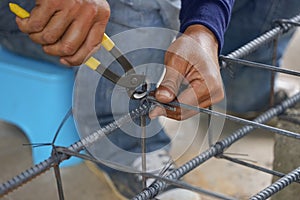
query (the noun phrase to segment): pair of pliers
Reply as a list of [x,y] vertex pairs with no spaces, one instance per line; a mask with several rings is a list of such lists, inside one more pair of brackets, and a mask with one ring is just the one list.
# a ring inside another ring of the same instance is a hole
[[128,96],[131,98],[135,99],[139,99],[143,97],[142,93],[146,91],[142,92],[146,86],[145,77],[145,75],[137,74],[136,73],[133,66],[132,65],[116,46],[112,40],[105,34],[104,33],[103,39],[101,44],[117,61],[121,66],[125,72],[125,76],[120,76],[110,70],[106,67],[98,60],[94,57],[92,57],[88,58],[84,64],[93,70],[99,73],[114,83],[127,89]]
[[[135,99],[139,99],[145,96],[143,90],[147,89],[141,89],[146,87],[145,79],[145,75],[136,74],[136,73],[132,65],[116,46],[114,42],[104,33],[104,35],[101,44],[118,62],[121,66],[125,72],[125,75],[123,76],[118,75],[110,70],[106,67],[98,60],[92,56],[87,59],[84,64],[91,69],[99,73],[114,83],[123,87],[126,88],[129,97]],[[26,18],[30,16],[30,13],[18,5],[14,3],[9,3],[10,10],[16,15],[21,18]],[[138,92],[137,89],[142,90]]]

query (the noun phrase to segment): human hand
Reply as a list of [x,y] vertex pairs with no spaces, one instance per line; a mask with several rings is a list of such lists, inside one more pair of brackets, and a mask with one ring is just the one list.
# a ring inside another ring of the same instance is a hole
[[[218,43],[213,33],[205,27],[201,25],[193,25],[188,27],[182,36],[181,36],[169,47],[165,56],[166,73],[162,82],[156,91],[155,96],[158,101],[162,103],[167,103],[173,101],[176,97],[179,102],[190,105],[202,107],[207,107],[223,99],[224,95],[218,60]],[[178,108],[174,111],[166,110],[160,107],[156,107],[149,115],[152,119],[162,115],[177,120],[184,120],[196,114],[197,112]],[[187,88],[178,95],[181,84],[187,84]]]
[[110,9],[108,3],[104,0],[36,0],[36,4],[30,13],[30,17],[23,19],[17,17],[16,21],[21,31],[28,34],[31,39],[35,42],[42,45],[44,50],[47,54],[60,57],[60,63],[71,66],[80,65],[89,54],[100,46],[105,29],[107,23],[110,15]]

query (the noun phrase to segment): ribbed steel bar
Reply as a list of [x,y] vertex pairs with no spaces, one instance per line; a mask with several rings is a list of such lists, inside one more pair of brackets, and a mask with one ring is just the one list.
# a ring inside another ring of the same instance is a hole
[[[250,200],[264,200],[270,197],[274,194],[278,192],[292,183],[297,181],[300,180],[300,167],[289,173],[285,176],[281,178],[268,187],[263,190],[257,194],[251,197]],[[297,197],[294,198],[297,199]]]
[[290,24],[294,26],[298,26],[299,28],[300,24],[299,22],[296,22],[285,19],[280,19],[278,20],[277,20],[274,22],[280,24],[278,25],[286,24]]
[[[253,169],[258,170],[262,172],[270,174],[281,178],[282,176],[283,178],[286,174],[276,171],[264,168],[244,161],[236,158],[231,158],[233,157],[226,156],[222,154],[223,155],[218,156],[218,158],[226,159],[227,160],[243,166],[248,167]],[[300,183],[299,181],[296,183]]]
[[[166,177],[169,179],[178,179],[185,175],[209,159],[222,153],[227,148],[232,145],[232,144],[246,135],[255,128],[252,126],[248,125],[239,129],[229,136],[222,140],[218,142],[214,145],[199,155],[195,157],[183,165],[178,168],[174,170]],[[300,99],[300,93],[297,94],[290,98],[284,101],[280,104],[275,107],[270,109],[258,117],[254,120],[255,122],[262,123],[266,122],[272,118],[285,110],[290,107],[296,104]],[[133,198],[133,200],[144,200],[154,198],[158,193],[166,188],[167,184],[162,181],[157,181],[149,187],[145,189],[140,193]]]
[[[158,179],[156,180],[161,180],[168,183],[178,187],[196,192],[220,199],[225,200],[236,200],[235,198],[231,197],[215,192],[196,187],[182,181],[181,181],[170,179],[165,178],[164,175],[165,170],[164,169],[157,175],[150,173],[144,172],[136,169],[132,170],[131,168],[122,166],[117,166],[122,168],[122,170],[137,174],[139,174],[144,177],[149,178]],[[73,156],[86,160],[96,163],[108,166],[109,167],[116,167],[115,163],[112,163],[106,160],[102,160],[96,159],[90,156],[85,154],[81,154],[77,152],[71,151],[63,147],[57,147],[56,149],[58,153],[63,153],[68,155]],[[168,168],[167,165],[164,167]]]
[[[142,161],[142,172],[146,172],[147,170],[146,153],[147,152],[146,149],[146,116],[144,115],[142,116],[141,117],[141,126],[142,130],[141,137],[141,145]],[[146,177],[142,176],[142,184],[143,188],[147,187],[146,182]]]
[[274,66],[260,63],[248,61],[247,60],[237,59],[229,58],[225,56],[220,56],[220,60],[225,62],[228,63],[233,63],[240,64],[244,66],[246,66],[258,68],[264,69],[276,72],[278,72],[282,73],[296,76],[300,77],[300,72],[298,71],[281,68]]
[[[50,169],[52,167],[59,162],[67,159],[71,156],[64,154],[57,154],[51,156],[47,159],[37,164],[2,184],[0,187],[0,198],[12,191]],[[117,120],[111,123],[90,135],[73,144],[67,148],[71,151],[79,152],[97,141],[104,136],[110,133],[116,129],[129,121],[133,118],[136,118],[146,114],[148,112],[149,106],[147,105],[143,105],[138,108]]]
[[[261,46],[272,41],[274,39],[280,35],[284,32],[291,30],[291,29],[295,27],[290,24],[282,24],[282,26],[278,26],[270,30],[253,40],[241,47],[227,55],[227,57],[232,58],[240,58],[244,57],[248,55],[257,49]],[[288,20],[294,22],[300,22],[300,14]]]
[[259,128],[272,132],[282,135],[290,137],[297,139],[300,139],[300,135],[290,131],[278,128],[263,124],[259,122],[248,120],[234,116],[211,110],[199,107],[197,107],[175,101],[168,103],[159,103],[154,97],[150,96],[146,97],[150,102],[157,103],[163,106],[170,107],[178,107],[183,108],[189,110],[193,110],[197,112],[215,116],[220,117],[224,117],[224,118],[237,123],[245,125],[250,125],[255,128]]
[[207,195],[218,199],[227,200],[237,200],[237,199],[218,193],[210,191],[194,186],[182,181],[171,179],[169,179],[163,176],[159,176],[152,174],[148,173],[144,173],[143,176],[151,178],[158,180],[161,180],[167,183],[178,187],[181,188],[196,192],[198,193]]
[[[236,141],[243,137],[249,132],[254,129],[254,125],[247,125],[235,132],[231,135],[223,140],[217,143],[207,150],[185,164],[172,172],[172,173],[166,177],[172,180],[178,179],[210,158],[219,154]],[[40,163],[25,171],[6,182],[0,185],[0,197],[1,197],[51,168],[55,164],[57,164],[57,158],[60,162],[70,157],[65,154],[60,154],[57,156],[52,156]],[[227,55],[228,58],[241,58],[249,54],[254,51],[262,45],[268,43],[279,35],[293,28],[293,24],[297,24],[300,20],[300,15],[298,15],[288,20],[293,23],[285,24],[276,27],[262,35],[233,52]],[[128,121],[132,117],[131,113],[120,119],[112,123],[100,130],[68,147],[69,150],[79,152],[96,141]],[[293,97],[285,101],[281,104],[263,114],[254,121],[258,123],[262,123],[277,115],[287,108],[293,105],[295,101],[299,101],[299,93]],[[166,186],[166,182],[158,181],[132,199],[148,199],[153,197]],[[276,187],[284,187],[294,181],[293,177],[298,176],[299,179],[298,169],[293,173],[289,174],[281,179],[283,181],[271,186]],[[145,114],[145,110],[149,110],[145,106],[133,112],[133,113],[139,116]],[[276,191],[271,188],[271,192]]]
[[61,176],[60,169],[58,164],[56,164],[52,167],[54,168],[55,177],[57,185],[58,194],[59,198],[59,200],[64,200],[65,198],[64,199],[64,194],[62,182]]

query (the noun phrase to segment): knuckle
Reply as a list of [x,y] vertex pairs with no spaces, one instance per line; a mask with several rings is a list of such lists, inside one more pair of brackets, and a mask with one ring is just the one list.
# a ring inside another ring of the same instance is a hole
[[217,90],[215,94],[211,97],[211,104],[214,104],[219,102],[223,100],[225,96],[224,91],[222,88],[218,90]]
[[98,9],[95,9],[95,14],[101,17],[99,18],[104,21],[107,21],[110,17],[110,13],[111,13],[109,5],[107,2],[105,2],[103,3],[99,5],[98,4]]
[[56,35],[52,32],[48,32],[46,33],[42,36],[42,40],[43,39],[45,43],[50,44],[51,44],[55,43],[58,39]]
[[93,19],[97,18],[98,12],[97,8],[94,6],[88,6],[88,12],[86,12],[85,17],[88,18]]
[[109,7],[107,8],[102,10],[102,12],[101,12],[104,19],[109,19],[110,15],[110,11]]
[[47,4],[49,8],[56,8],[60,7],[61,4],[62,6],[63,1],[59,0],[47,0]]
[[43,30],[44,26],[42,21],[38,20],[35,20],[31,22],[29,26],[30,28],[31,26],[31,31],[34,32],[39,32]]
[[73,55],[76,51],[77,49],[76,48],[72,43],[68,42],[64,42],[63,44],[62,42],[61,48],[61,52],[65,55]]

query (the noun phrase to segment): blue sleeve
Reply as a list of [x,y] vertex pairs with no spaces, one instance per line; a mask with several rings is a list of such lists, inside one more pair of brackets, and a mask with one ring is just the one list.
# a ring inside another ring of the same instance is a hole
[[180,21],[181,25],[180,28],[180,32],[184,32],[187,27],[194,24],[200,24],[205,26],[211,30],[215,35],[219,43],[219,52],[223,45],[224,35],[225,31],[230,20],[231,11],[235,0],[182,0],[182,4],[180,14]]

